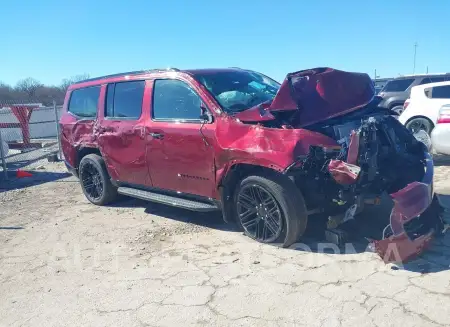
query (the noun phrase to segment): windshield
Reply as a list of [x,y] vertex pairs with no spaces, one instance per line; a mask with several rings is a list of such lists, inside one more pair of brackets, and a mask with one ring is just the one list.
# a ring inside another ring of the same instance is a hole
[[203,84],[219,103],[225,112],[231,114],[243,111],[264,102],[273,100],[280,86],[280,84],[266,76],[255,72],[242,70],[201,74],[196,74],[196,78]]
[[387,83],[382,91],[383,92],[402,92],[404,91],[413,83],[414,79],[399,79],[397,80],[392,80]]

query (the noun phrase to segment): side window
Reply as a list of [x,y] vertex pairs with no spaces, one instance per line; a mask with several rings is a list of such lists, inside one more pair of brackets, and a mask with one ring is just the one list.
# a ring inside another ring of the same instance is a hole
[[439,86],[433,87],[431,95],[432,95],[432,98],[443,99],[450,99],[450,85],[446,85],[444,86]]
[[87,118],[95,118],[97,115],[97,108],[100,92],[100,86],[93,86],[95,87],[90,87],[78,89],[73,90],[71,94],[68,107],[68,111],[73,114],[80,117]]
[[134,119],[138,119],[141,115],[143,98],[145,86],[145,81],[130,81],[128,82],[122,82],[108,85],[107,89],[105,111],[105,117],[119,118]]
[[443,82],[448,80],[447,77],[431,77],[431,79],[433,83],[438,82]]
[[152,118],[156,120],[199,120],[201,112],[201,99],[199,96],[189,85],[182,81],[178,80],[155,80],[153,90],[153,99]]
[[420,85],[432,83],[432,80],[430,78],[426,77],[425,79],[424,77],[420,83]]

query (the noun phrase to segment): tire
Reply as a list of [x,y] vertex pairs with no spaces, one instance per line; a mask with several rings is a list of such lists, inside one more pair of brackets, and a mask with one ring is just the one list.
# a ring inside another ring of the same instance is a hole
[[399,105],[397,106],[393,106],[395,107],[391,108],[391,110],[399,114],[399,115],[403,112],[404,108],[403,110],[403,105]]
[[[88,154],[82,158],[79,167],[79,178],[82,190],[87,199],[92,203],[96,205],[105,205],[114,201],[117,197],[117,188],[112,185],[103,158],[96,154]],[[101,187],[101,190],[98,188]]]
[[429,135],[430,135],[433,128],[434,128],[433,124],[429,119],[420,117],[416,117],[418,118],[414,118],[407,122],[406,127],[407,129],[413,133],[418,130],[423,130]]
[[[288,247],[300,239],[305,231],[307,224],[307,211],[302,194],[288,177],[273,173],[262,176],[249,176],[243,179],[238,185],[234,197],[234,211],[237,223],[247,236],[262,243],[277,243],[284,247]],[[254,193],[258,193],[254,201],[250,200],[250,193]],[[268,204],[269,199],[278,207],[276,211],[273,206]],[[275,226],[274,221],[279,221],[281,225],[277,228],[272,227]],[[256,192],[251,192],[253,188]],[[272,233],[274,229],[277,231]]]

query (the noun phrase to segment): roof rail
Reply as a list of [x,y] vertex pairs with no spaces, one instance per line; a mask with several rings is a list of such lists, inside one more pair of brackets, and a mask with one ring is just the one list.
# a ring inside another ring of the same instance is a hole
[[110,78],[119,77],[130,75],[132,76],[145,74],[155,72],[173,71],[177,72],[181,71],[179,69],[170,67],[171,68],[159,69],[153,69],[145,70],[133,71],[121,73],[106,75],[93,78],[91,78],[79,81],[72,84],[77,84],[104,79]]
[[396,78],[409,77],[413,77],[430,76],[437,76],[446,75],[450,75],[450,73],[446,72],[448,73],[434,73],[416,74],[406,74],[397,76]]

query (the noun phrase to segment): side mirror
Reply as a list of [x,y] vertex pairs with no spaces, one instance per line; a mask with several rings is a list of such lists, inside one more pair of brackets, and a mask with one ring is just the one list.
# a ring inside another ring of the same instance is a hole
[[205,122],[207,123],[211,123],[213,121],[213,117],[212,115],[203,103],[200,106],[201,111],[200,115],[200,119]]

